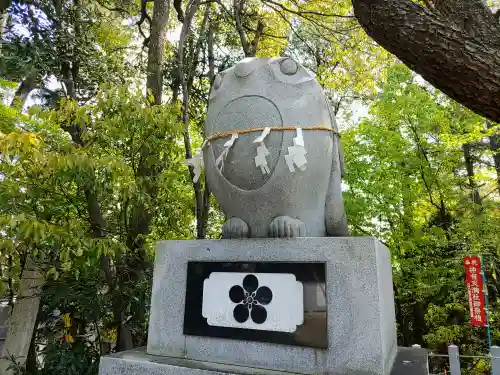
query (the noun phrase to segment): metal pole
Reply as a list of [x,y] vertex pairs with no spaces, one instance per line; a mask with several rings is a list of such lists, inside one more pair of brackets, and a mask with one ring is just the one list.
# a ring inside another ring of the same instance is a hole
[[450,375],[461,375],[459,356],[459,350],[457,346],[455,345],[449,345],[448,348],[448,352],[450,368]]
[[500,347],[496,346],[492,346],[491,348],[490,346],[491,363],[492,367],[492,375],[500,375]]
[[489,321],[489,306],[488,299],[487,286],[487,282],[485,270],[485,267],[482,256],[480,256],[481,264],[481,272],[483,280],[483,292],[485,300],[486,325],[487,328],[488,346],[490,349],[492,345],[491,331]]

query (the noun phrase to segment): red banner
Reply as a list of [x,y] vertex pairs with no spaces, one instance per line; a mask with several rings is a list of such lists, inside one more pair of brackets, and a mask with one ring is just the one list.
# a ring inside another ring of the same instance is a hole
[[486,326],[487,324],[485,306],[484,288],[481,267],[481,260],[479,256],[473,255],[464,257],[464,262],[466,278],[466,283],[468,294],[470,313],[471,325],[476,326]]

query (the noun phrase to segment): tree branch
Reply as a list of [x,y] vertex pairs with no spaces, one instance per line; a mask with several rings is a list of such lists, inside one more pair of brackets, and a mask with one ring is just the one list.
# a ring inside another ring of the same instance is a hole
[[290,20],[288,20],[286,16],[279,10],[273,7],[268,5],[271,8],[289,25],[290,29],[295,37],[297,37],[304,45],[309,51],[310,53],[314,55],[314,50],[308,42],[298,33],[297,32],[293,26],[293,25]]
[[147,79],[146,86],[153,96],[153,103],[157,105],[162,104],[163,82],[163,63],[165,56],[165,48],[167,28],[170,10],[170,0],[154,0],[153,18],[153,22],[149,17],[145,11],[146,0],[143,0],[144,8],[143,14],[149,18],[151,26],[150,29],[150,33],[147,68]]
[[252,57],[256,56],[256,53],[258,48],[258,44],[264,30],[265,26],[265,25],[260,18],[258,22],[257,28],[255,32],[254,38],[250,44],[250,50],[249,52]]
[[312,15],[324,17],[333,17],[349,19],[353,19],[355,17],[351,16],[348,16],[336,14],[328,13],[324,13],[313,11],[309,11],[301,10],[300,6],[297,6],[299,10],[294,10],[284,6],[282,4],[272,0],[260,0],[265,4],[269,3],[279,7],[280,8],[285,11],[299,16],[304,17],[308,15]]
[[239,34],[240,40],[245,57],[250,56],[248,43],[246,37],[244,29],[242,25],[241,14],[242,16],[242,8],[245,0],[233,0],[233,14],[238,34]]
[[131,16],[130,12],[127,10],[123,8],[119,7],[109,7],[102,2],[98,0],[95,1],[102,7],[107,10],[111,12],[118,12],[126,16]]
[[184,12],[182,8],[182,0],[174,0],[173,4],[174,8],[176,11],[178,20],[182,23],[184,22]]
[[[466,28],[461,28],[432,9],[427,9],[409,0],[352,0],[356,17],[367,33],[386,49],[393,54],[430,83],[457,101],[479,114],[496,121],[500,121],[500,48],[500,31],[496,22],[479,22],[477,18],[468,18]],[[478,11],[485,20],[489,18],[480,7],[472,6],[468,12]],[[477,32],[471,31],[476,28]]]
[[[185,18],[181,31],[179,39],[178,56],[178,79],[182,88],[183,100],[183,109],[184,136],[183,135],[186,159],[192,158],[192,151],[190,134],[189,103],[189,98],[190,92],[188,88],[184,66],[184,54],[185,42],[190,29],[192,20],[198,9],[200,4],[200,0],[189,0],[189,1],[186,7]],[[203,206],[203,197],[201,188],[201,184],[199,180],[195,183],[193,180],[194,176],[194,168],[190,165],[189,171],[195,193],[196,207],[197,227],[198,233],[203,214],[202,210]],[[211,7],[207,4],[207,8]]]
[[208,71],[208,75],[210,86],[211,88],[214,81],[215,75],[215,65],[214,48],[214,44],[215,26],[214,22],[211,20],[209,25],[209,29],[207,41],[208,63],[209,70]]
[[441,16],[452,22],[462,30],[467,32],[472,36],[489,35],[496,22],[495,17],[483,0],[434,0],[434,9],[438,11]]

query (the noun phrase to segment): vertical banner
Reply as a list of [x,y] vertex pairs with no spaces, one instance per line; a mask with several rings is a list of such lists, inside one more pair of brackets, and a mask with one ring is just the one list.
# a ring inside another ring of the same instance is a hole
[[471,325],[476,326],[487,326],[485,303],[484,286],[483,282],[481,261],[480,256],[472,255],[464,257],[464,263],[466,279],[466,284],[469,302]]

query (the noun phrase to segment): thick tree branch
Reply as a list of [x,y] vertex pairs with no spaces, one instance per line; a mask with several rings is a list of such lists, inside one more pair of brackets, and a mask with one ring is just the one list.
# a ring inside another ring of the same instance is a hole
[[182,23],[184,22],[184,12],[182,8],[182,0],[174,0],[173,4],[176,11],[178,20]]
[[215,67],[214,44],[215,28],[215,24],[211,19],[209,26],[207,41],[208,64],[209,69],[208,72],[208,76],[210,84],[211,88],[215,77]]
[[97,1],[97,3],[102,7],[107,10],[111,12],[118,12],[124,16],[129,17],[131,16],[130,12],[127,10],[121,7],[110,7],[98,0]]
[[273,7],[273,6],[269,6],[280,16],[280,18],[288,24],[293,35],[299,39],[309,51],[312,54],[314,54],[314,50],[310,44],[295,30],[294,26],[291,21],[287,18],[285,14],[281,13],[283,12],[276,8]]
[[[498,133],[493,133],[489,138],[489,146],[491,151],[493,155],[494,165],[497,176],[497,184],[499,194],[500,192],[500,134]],[[495,126],[495,125],[488,121],[487,125],[488,129],[490,129]]]
[[[154,0],[153,18],[153,22],[151,22],[150,33],[147,68],[147,81],[146,85],[147,89],[153,96],[153,103],[157,105],[161,104],[162,100],[163,84],[163,64],[165,52],[166,35],[170,9],[170,0]],[[144,0],[142,4],[146,4]]]
[[256,54],[258,48],[258,44],[261,37],[264,31],[265,25],[262,21],[259,18],[257,28],[255,32],[254,37],[250,44],[249,49],[250,56],[254,57]]
[[[182,114],[184,126],[184,142],[186,159],[192,158],[192,151],[190,134],[189,101],[190,90],[188,90],[188,81],[186,78],[184,63],[185,59],[185,44],[191,25],[193,19],[200,5],[201,0],[189,0],[189,1],[186,7],[185,16],[179,39],[177,60],[178,58],[178,78],[182,90],[183,100],[183,114]],[[200,232],[199,225],[200,227],[203,214],[203,196],[200,181],[194,182],[194,169],[190,165],[189,170],[191,179],[193,182],[193,187],[195,195],[196,205],[197,229],[198,233]],[[203,21],[206,23],[205,16]],[[207,8],[211,6],[208,4]],[[206,12],[205,15],[209,16]]]
[[479,192],[479,188],[475,180],[474,165],[472,154],[472,148],[470,144],[464,144],[462,147],[467,174],[469,181],[469,187],[471,190],[471,198],[474,203],[480,205],[481,203],[481,197]]
[[446,19],[452,22],[462,30],[468,33],[472,36],[483,36],[487,35],[495,29],[491,26],[495,24],[495,17],[490,10],[482,0],[434,0],[433,4],[435,9]]
[[205,36],[206,29],[209,17],[210,11],[210,5],[206,5],[202,21],[200,28],[198,32],[198,39],[195,48],[191,57],[191,62],[187,74],[187,88],[189,92],[193,84],[195,74],[199,61],[199,57]]
[[[467,22],[473,22],[464,30],[455,23],[448,20],[441,14],[421,6],[408,0],[352,0],[356,17],[367,33],[386,49],[394,54],[413,70],[433,85],[457,101],[479,114],[496,121],[500,121],[500,33],[498,25],[494,22],[481,22],[476,18],[469,18]],[[481,19],[487,20],[490,16],[478,7],[474,7],[472,11],[482,12]],[[475,28],[480,31],[471,32]]]
[[270,0],[262,0],[262,2],[266,4],[269,3],[279,7],[280,8],[284,11],[297,15],[301,17],[311,16],[329,17],[333,17],[351,19],[353,18],[353,16],[339,15],[341,14],[324,13],[320,12],[303,10],[298,6],[298,10],[291,9],[276,1]]
[[233,0],[233,10],[234,14],[233,14],[236,26],[237,31],[239,35],[243,51],[246,57],[250,56],[249,48],[244,29],[242,23],[241,14],[242,16],[242,11],[244,0]]

